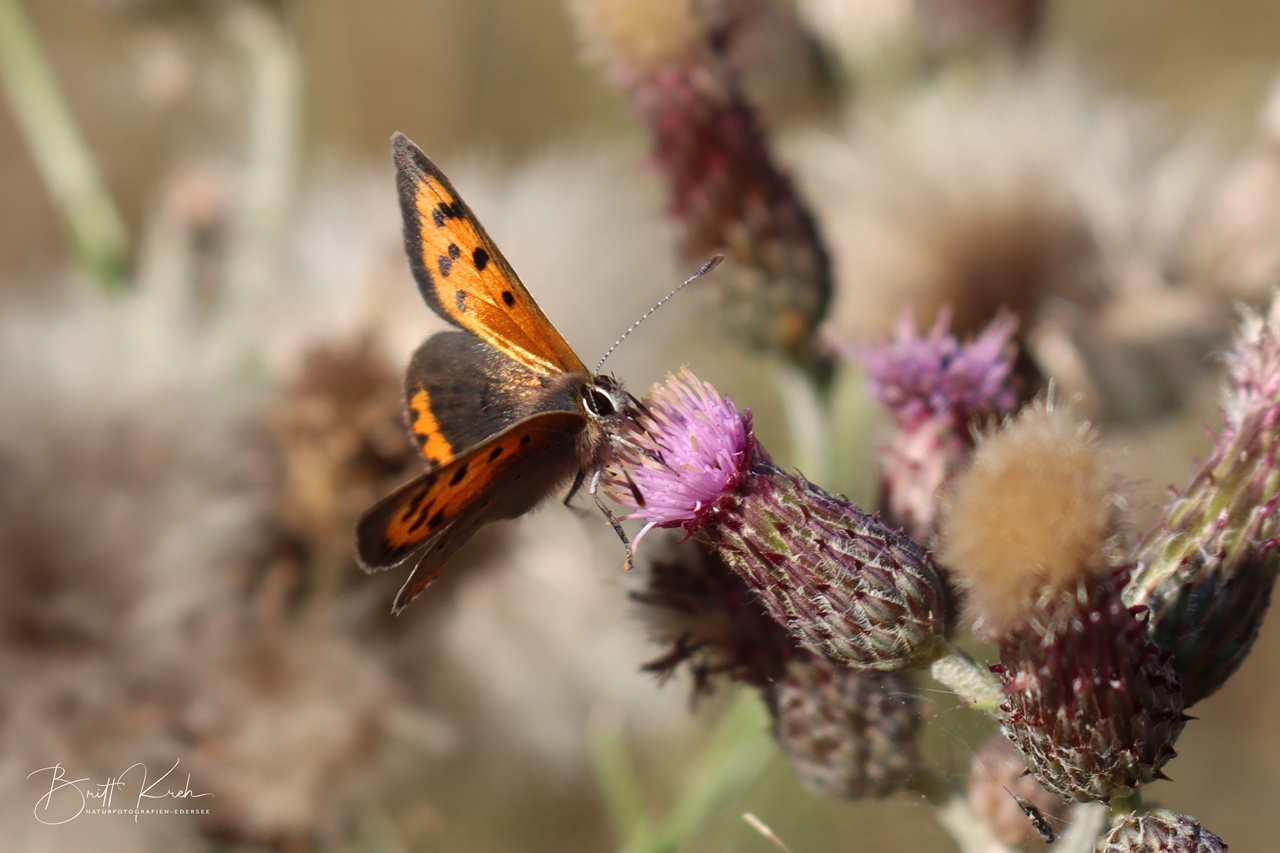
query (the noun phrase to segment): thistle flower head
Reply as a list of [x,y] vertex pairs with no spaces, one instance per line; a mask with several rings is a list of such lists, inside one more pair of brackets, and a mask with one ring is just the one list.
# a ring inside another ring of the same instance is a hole
[[1189,705],[1213,693],[1234,673],[1250,650],[1264,618],[1280,565],[1280,552],[1274,547],[1280,524],[1276,511],[1280,491],[1280,304],[1276,302],[1267,318],[1248,312],[1227,360],[1231,381],[1223,404],[1225,427],[1211,454],[1185,491],[1167,506],[1159,525],[1147,534],[1132,556],[1137,567],[1125,592],[1126,603],[1145,607],[1149,612],[1148,626],[1155,641],[1172,655]]
[[1240,330],[1226,359],[1232,388],[1223,403],[1226,428],[1224,439],[1229,439],[1246,429],[1273,430],[1280,421],[1280,300],[1275,300],[1266,317],[1246,308]]
[[613,499],[634,509],[630,517],[648,520],[647,528],[681,526],[711,548],[748,585],[772,617],[804,648],[834,663],[856,668],[889,671],[923,665],[942,653],[947,612],[942,582],[924,551],[902,533],[848,502],[773,464],[752,436],[749,416],[686,370],[651,392],[640,414],[614,438],[614,457],[604,488]]
[[1038,835],[1036,827],[1029,818],[1022,804],[1033,806],[1045,817],[1060,821],[1069,817],[1068,801],[1048,791],[1035,780],[1014,745],[997,731],[977,752],[972,761],[968,786],[969,803],[974,813],[1001,842],[1010,847],[1021,848]]
[[945,418],[961,426],[976,414],[1009,411],[1017,406],[1017,397],[1009,382],[1013,364],[1012,336],[1016,328],[1016,318],[1007,312],[998,315],[976,339],[963,344],[949,332],[950,311],[942,310],[928,334],[918,334],[911,312],[901,314],[892,339],[857,352],[857,357],[868,372],[869,391],[881,404],[892,411],[899,423],[912,424],[928,418]]
[[610,498],[633,509],[629,516],[664,528],[697,522],[738,486],[749,469],[755,445],[749,410],[740,412],[729,398],[695,376],[685,367],[663,384],[655,386],[646,399],[647,414],[643,429],[632,431],[628,439],[618,445],[616,461],[604,486]]
[[917,742],[921,719],[909,682],[899,673],[859,672],[807,654],[790,661],[785,677],[777,682],[770,696],[777,740],[799,780],[815,793],[847,798],[886,797],[923,770]]
[[1215,834],[1203,828],[1195,818],[1163,809],[1157,809],[1144,814],[1130,814],[1121,819],[1097,845],[1095,853],[1145,853],[1150,850],[1165,853],[1226,853],[1227,844]]

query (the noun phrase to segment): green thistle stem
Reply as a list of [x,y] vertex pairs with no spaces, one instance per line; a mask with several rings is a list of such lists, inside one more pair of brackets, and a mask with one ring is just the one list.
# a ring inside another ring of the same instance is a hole
[[124,223],[100,175],[93,156],[53,72],[35,29],[18,0],[0,0],[0,77],[26,143],[42,179],[68,231],[81,264],[109,291],[121,291],[127,284],[128,240]]

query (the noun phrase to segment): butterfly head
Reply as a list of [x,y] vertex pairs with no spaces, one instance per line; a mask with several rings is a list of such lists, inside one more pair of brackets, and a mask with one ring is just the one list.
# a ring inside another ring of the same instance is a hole
[[589,416],[596,420],[604,420],[625,411],[630,405],[630,400],[619,381],[610,374],[598,374],[582,387],[582,404]]

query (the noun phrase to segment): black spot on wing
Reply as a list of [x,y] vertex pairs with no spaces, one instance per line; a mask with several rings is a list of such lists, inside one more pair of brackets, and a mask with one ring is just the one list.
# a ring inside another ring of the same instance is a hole
[[460,249],[455,243],[451,243],[448,248],[448,254],[451,260],[457,260],[460,256]]
[[445,255],[440,255],[438,258],[438,267],[441,275],[447,278],[450,273],[452,265],[452,259]]
[[414,521],[409,525],[408,532],[414,534],[426,523],[428,515],[432,506],[431,502],[426,502],[415,511]]
[[468,472],[469,463],[463,463],[457,470],[450,481],[450,486],[457,486],[465,477]]
[[488,459],[489,463],[495,461],[504,452],[504,448],[502,446],[498,446],[493,449],[489,455]]
[[445,512],[442,508],[434,514],[430,519],[428,523],[428,530],[436,528],[443,520],[445,516]]
[[522,436],[519,442],[520,446],[524,446],[531,442],[531,435],[526,434]]
[[455,296],[455,302],[459,313],[466,313],[466,301],[467,293],[463,290],[457,290]]
[[488,264],[490,259],[488,254],[485,249],[481,247],[477,247],[474,251],[472,257],[473,263],[477,271],[483,271]]
[[438,227],[443,227],[444,221],[452,219],[462,219],[464,215],[461,202],[455,200],[451,203],[443,201],[439,203],[432,213],[433,220]]
[[504,304],[511,308],[515,303],[514,295],[509,291],[503,291],[501,295]]

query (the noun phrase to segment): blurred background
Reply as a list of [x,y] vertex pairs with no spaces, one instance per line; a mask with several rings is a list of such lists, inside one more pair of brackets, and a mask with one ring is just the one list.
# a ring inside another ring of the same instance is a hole
[[[387,614],[401,577],[361,577],[350,558],[351,526],[360,511],[418,468],[400,421],[399,374],[414,346],[444,325],[420,301],[404,260],[388,137],[403,130],[449,174],[548,315],[589,365],[646,308],[692,270],[624,70],[642,50],[616,34],[655,25],[620,2],[457,0],[0,0],[0,188],[0,833],[13,850],[620,850],[618,802],[633,802],[684,851],[774,850],[740,815],[756,813],[794,850],[955,850],[918,797],[852,803],[805,792],[768,736],[765,712],[725,686],[694,704],[683,676],[661,684],[640,666],[662,654],[636,610],[611,530],[558,504],[478,534],[430,590],[398,619]],[[992,0],[760,0],[734,57],[777,159],[807,200],[835,269],[830,328],[856,344],[875,340],[907,306],[922,323],[949,305],[960,333],[979,330],[1001,305],[1017,310],[1029,388],[1051,379],[1097,424],[1132,486],[1135,532],[1154,521],[1169,485],[1184,485],[1219,425],[1220,360],[1242,303],[1265,305],[1280,273],[1280,10],[1266,0],[1003,3]],[[838,441],[827,460],[807,458],[792,386],[770,356],[705,332],[714,287],[673,300],[610,360],[637,393],[685,363],[754,412],[762,442],[827,486],[874,505],[885,417],[861,396],[856,370],[837,378]],[[1196,816],[1239,851],[1270,849],[1280,779],[1280,629],[1273,618],[1237,676],[1199,706],[1151,800]],[[104,780],[141,761],[155,774],[177,761],[209,816],[85,816],[51,827],[32,816],[49,778],[28,773],[62,762],[70,776]],[[958,779],[992,726],[922,681],[931,757]]]

